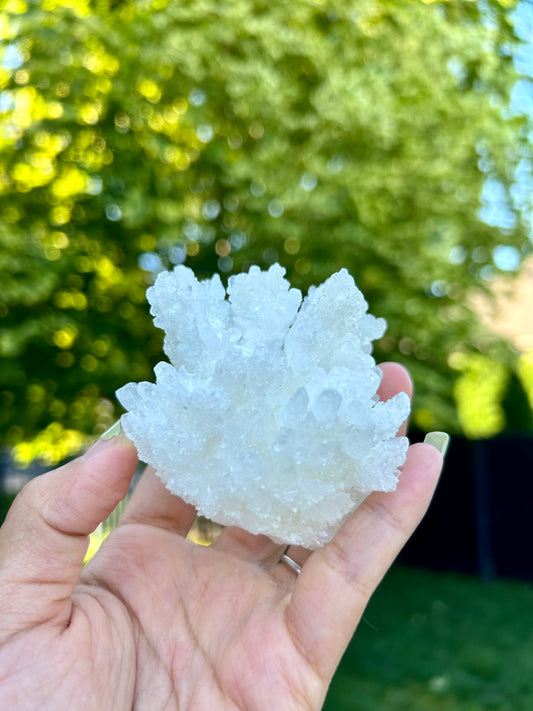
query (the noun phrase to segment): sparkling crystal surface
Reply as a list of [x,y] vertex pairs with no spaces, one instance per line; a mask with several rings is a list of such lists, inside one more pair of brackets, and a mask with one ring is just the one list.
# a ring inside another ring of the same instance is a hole
[[155,368],[156,383],[129,383],[116,392],[127,413],[122,416],[122,428],[136,444],[140,459],[153,465],[168,489],[196,507],[199,513],[223,525],[237,525],[253,533],[267,535],[276,541],[316,548],[329,541],[343,522],[373,490],[390,491],[396,488],[399,468],[405,460],[408,440],[395,434],[409,412],[409,398],[404,392],[383,403],[376,394],[382,375],[371,354],[373,340],[384,335],[386,322],[367,313],[368,304],[345,268],[304,297],[284,278],[285,270],[276,263],[267,272],[252,266],[248,273],[230,277],[227,294],[218,275],[201,282],[184,265],[160,274],[147,294],[155,324],[165,331],[164,350],[171,363],[161,362]]

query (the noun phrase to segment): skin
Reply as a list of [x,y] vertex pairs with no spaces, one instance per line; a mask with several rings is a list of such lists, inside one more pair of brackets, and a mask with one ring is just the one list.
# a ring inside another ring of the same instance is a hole
[[[126,494],[137,463],[134,446],[121,436],[96,443],[83,457],[30,482],[17,497],[0,532],[0,708],[12,710],[135,710],[300,711],[321,708],[334,672],[374,590],[427,509],[442,466],[442,455],[429,444],[412,445],[395,493],[374,493],[347,521],[330,544],[313,553],[292,546],[288,554],[304,566],[299,576],[278,561],[283,548],[263,536],[254,536],[236,528],[227,528],[209,549],[184,539],[196,515],[193,508],[167,492],[151,470],[145,472],[120,522],[88,566],[81,567],[90,534]],[[411,392],[410,378],[401,366],[385,363],[380,395],[384,401],[400,390]]]

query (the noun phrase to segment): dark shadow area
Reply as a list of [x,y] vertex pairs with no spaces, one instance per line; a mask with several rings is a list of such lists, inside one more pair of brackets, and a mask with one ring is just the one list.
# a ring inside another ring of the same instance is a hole
[[[490,440],[472,441],[459,437],[453,437],[447,457],[443,474],[428,513],[400,556],[400,561],[408,565],[480,575],[482,578],[505,577],[533,580],[533,557],[526,554],[528,541],[533,538],[533,517],[531,513],[533,498],[533,437],[527,434],[502,435]],[[424,436],[419,433],[412,433],[411,441],[420,441]]]

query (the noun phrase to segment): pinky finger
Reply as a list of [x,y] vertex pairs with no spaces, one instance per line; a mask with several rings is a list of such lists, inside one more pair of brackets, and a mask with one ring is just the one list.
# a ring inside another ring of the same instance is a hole
[[403,546],[415,529],[426,511],[437,483],[442,464],[442,456],[436,448],[427,444],[417,444],[410,447],[396,491],[392,493],[374,492],[341,528],[333,540],[323,548],[314,552],[304,566],[293,592],[286,619],[289,630],[299,649],[303,651],[311,667],[325,679],[331,677],[356,627],[373,592]]

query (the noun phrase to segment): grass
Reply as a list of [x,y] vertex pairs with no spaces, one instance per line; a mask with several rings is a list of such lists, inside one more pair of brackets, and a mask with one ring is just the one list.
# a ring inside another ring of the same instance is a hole
[[396,567],[389,574],[376,593],[365,613],[365,617],[348,648],[328,694],[325,711],[531,711],[533,707],[533,588],[531,584],[513,581],[497,581],[485,583],[469,577]]

